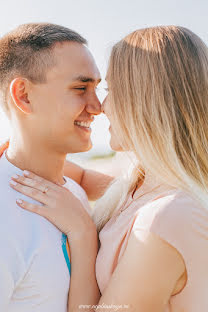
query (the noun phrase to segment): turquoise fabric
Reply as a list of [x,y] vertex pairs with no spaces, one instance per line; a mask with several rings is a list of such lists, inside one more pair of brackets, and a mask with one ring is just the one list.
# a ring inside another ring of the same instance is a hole
[[69,273],[71,276],[71,266],[68,253],[67,250],[66,244],[67,240],[67,236],[63,233],[62,234],[62,248],[66,263],[67,263],[68,271],[69,269]]

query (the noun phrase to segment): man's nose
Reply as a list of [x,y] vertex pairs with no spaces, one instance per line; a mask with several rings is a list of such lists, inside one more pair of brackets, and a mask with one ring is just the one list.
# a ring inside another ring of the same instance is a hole
[[87,112],[91,114],[98,115],[102,112],[101,109],[101,104],[97,96],[95,96],[92,101],[92,98],[91,101],[90,100],[86,107]]

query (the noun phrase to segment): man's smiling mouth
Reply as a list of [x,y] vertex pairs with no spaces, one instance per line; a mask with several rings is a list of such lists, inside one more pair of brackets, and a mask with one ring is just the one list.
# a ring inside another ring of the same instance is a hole
[[74,124],[78,126],[86,128],[90,128],[91,122],[92,121],[75,121]]
[[90,125],[91,127],[91,122],[93,121],[84,121],[86,122],[82,121],[76,121],[73,123],[77,126],[81,127],[85,129],[91,130]]

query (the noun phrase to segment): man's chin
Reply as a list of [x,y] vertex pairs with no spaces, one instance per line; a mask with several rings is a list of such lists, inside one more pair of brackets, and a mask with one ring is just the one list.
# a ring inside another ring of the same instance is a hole
[[86,152],[92,149],[92,143],[90,141],[90,144],[83,150],[80,152]]
[[89,144],[77,144],[77,146],[75,146],[75,143],[73,147],[69,147],[68,150],[67,154],[68,153],[77,153],[86,152],[92,149],[92,145],[93,147],[91,140],[87,143]]

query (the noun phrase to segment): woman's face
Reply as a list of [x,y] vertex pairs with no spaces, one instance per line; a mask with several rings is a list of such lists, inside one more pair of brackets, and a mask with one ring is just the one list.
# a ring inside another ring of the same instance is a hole
[[117,132],[115,128],[114,120],[111,111],[110,104],[108,98],[108,96],[107,95],[102,104],[102,112],[106,115],[109,120],[110,124],[109,131],[111,136],[110,143],[111,148],[115,151],[123,151],[123,149],[119,143],[118,135],[116,134]]

